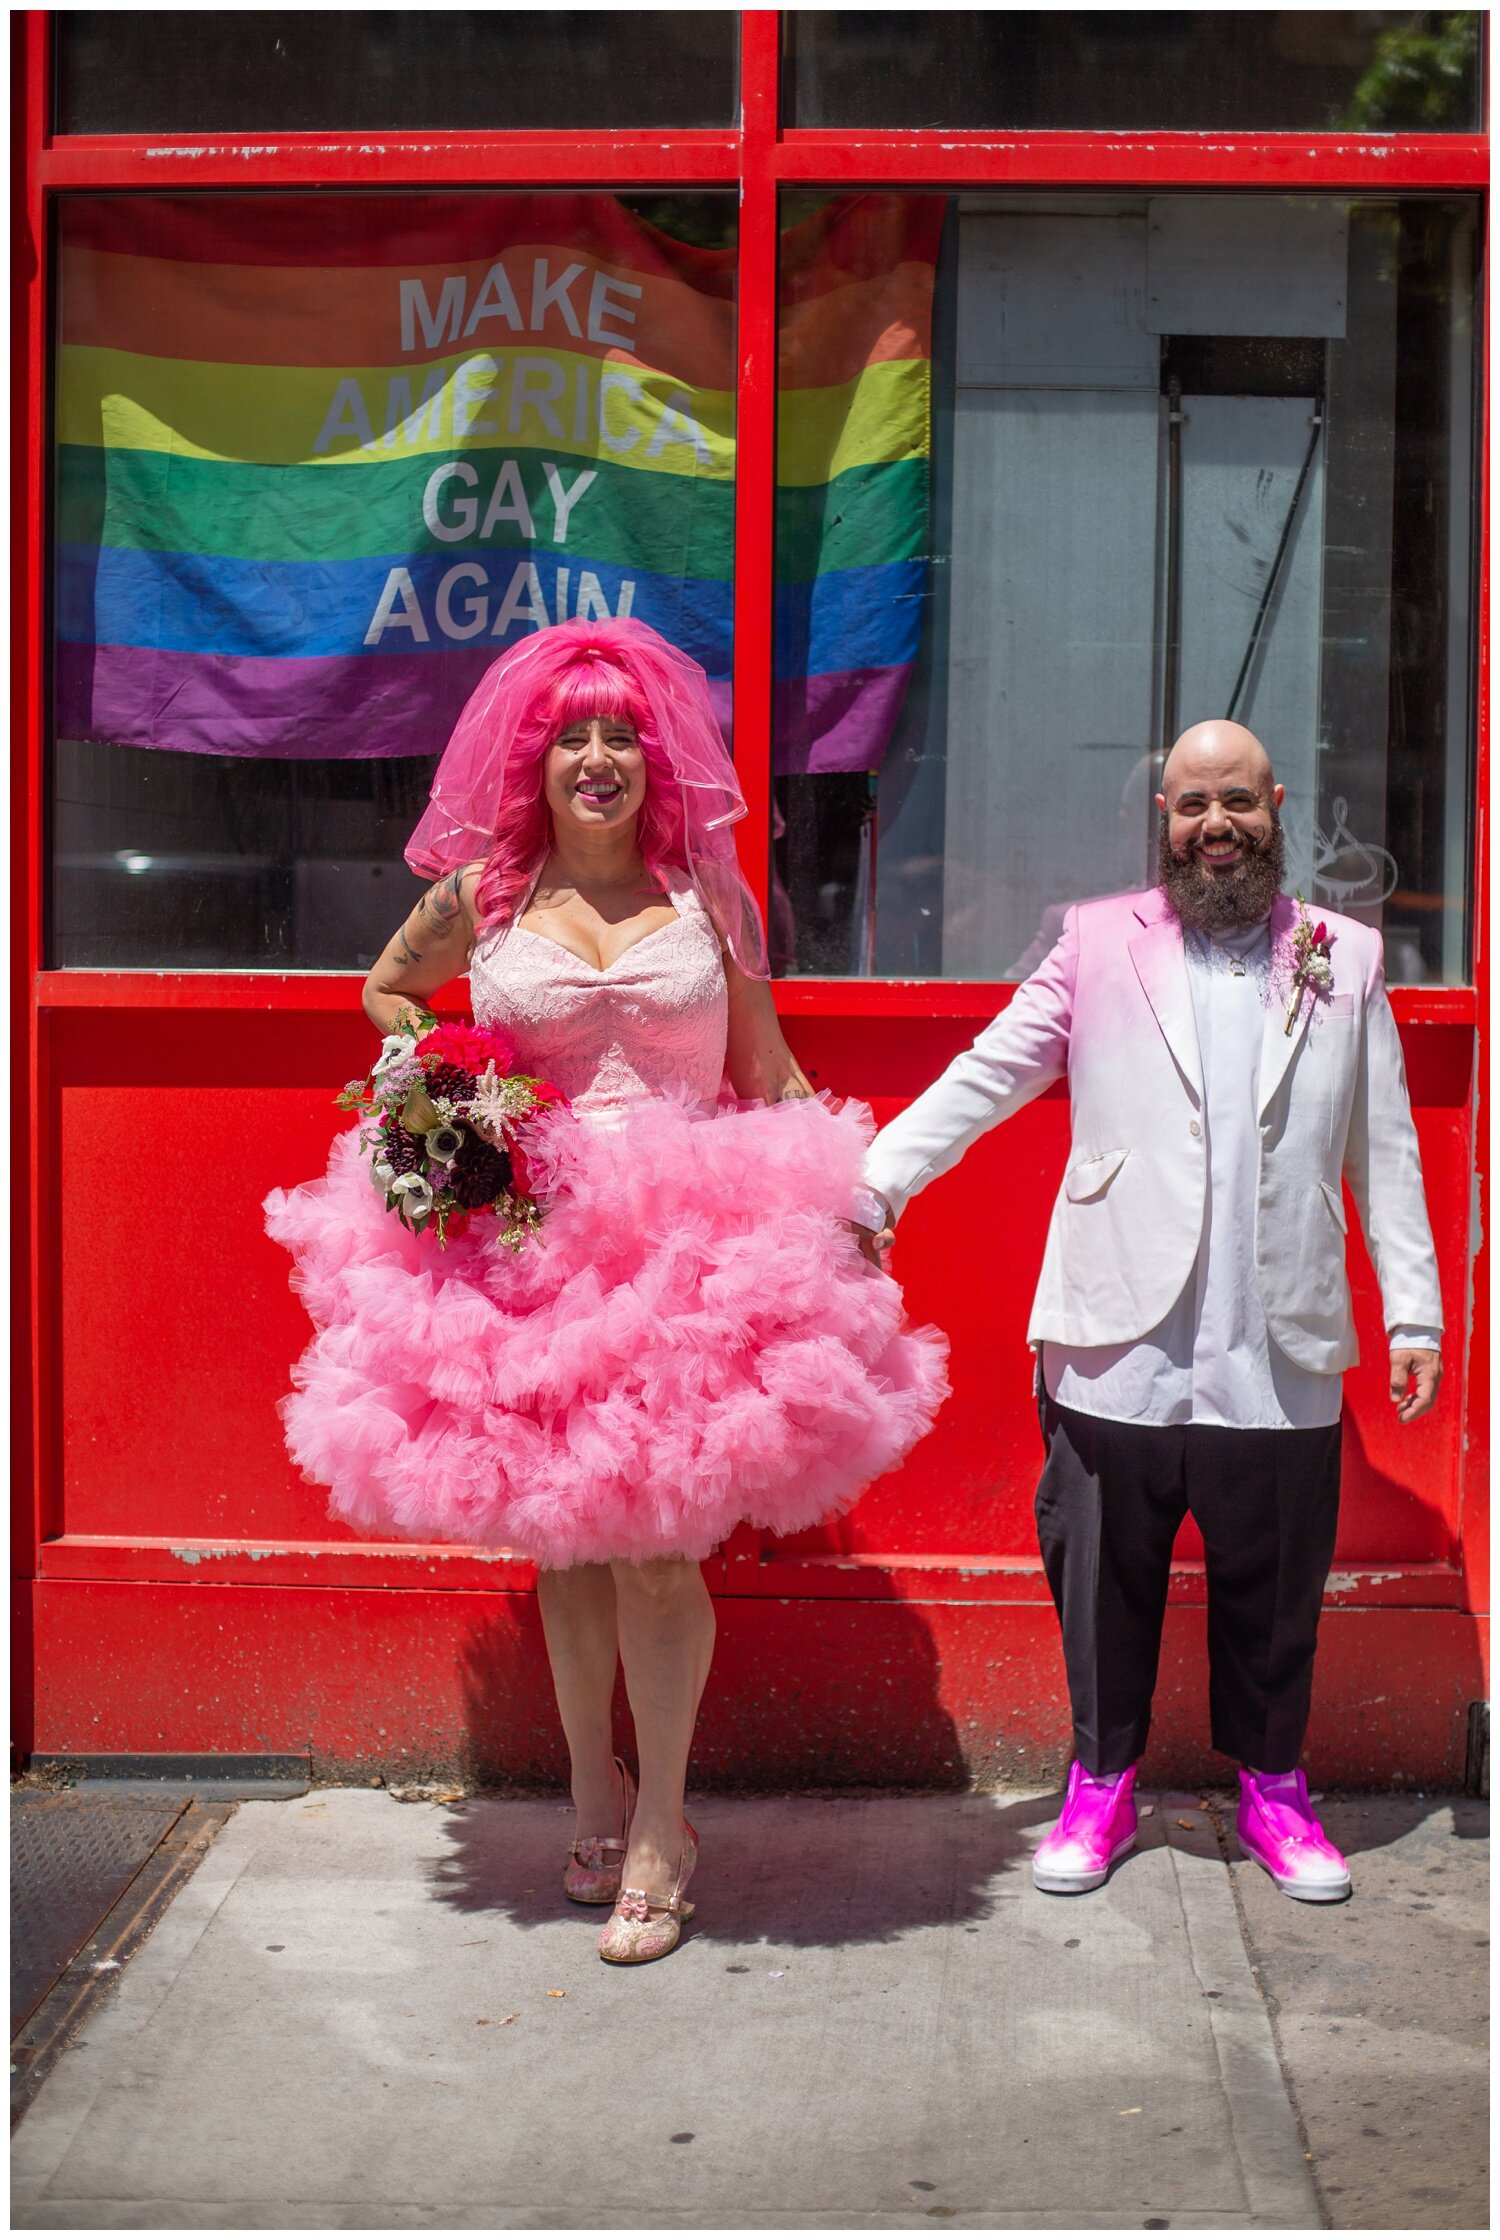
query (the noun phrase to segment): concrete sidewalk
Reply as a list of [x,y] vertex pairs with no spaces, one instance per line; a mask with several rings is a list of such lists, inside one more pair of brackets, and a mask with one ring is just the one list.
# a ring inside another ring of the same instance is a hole
[[1469,1797],[1404,1796],[1328,1798],[1317,1807],[1329,1834],[1350,1858],[1357,1893],[1350,1906],[1312,1908],[1283,1901],[1261,1870],[1235,1858],[1231,1870],[1248,1949],[1271,2016],[1287,2082],[1315,2157],[1313,2172],[1334,2228],[1488,2230],[1489,1984],[1488,1803]]
[[558,1886],[570,1819],[555,1801],[400,1804],[381,1792],[323,1791],[289,1803],[246,1803],[47,2084],[17,2133],[13,2217],[17,2227],[639,2227],[1300,2228],[1323,2222],[1214,1827],[1195,1799],[1157,1799],[1137,1858],[1089,1901],[1043,1899],[1030,1886],[1029,1853],[1057,1801],[999,1797],[699,1802],[698,1918],[679,1953],[647,1970],[607,1970],[593,1954],[599,1916],[563,1905]]

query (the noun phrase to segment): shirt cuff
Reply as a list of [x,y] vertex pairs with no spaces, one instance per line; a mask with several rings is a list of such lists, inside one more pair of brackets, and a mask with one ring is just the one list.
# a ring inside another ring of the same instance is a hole
[[1416,1348],[1442,1352],[1442,1334],[1431,1329],[1412,1326],[1398,1326],[1389,1332],[1390,1351]]
[[860,1225],[877,1233],[893,1225],[890,1208],[883,1196],[868,1185],[860,1184],[853,1190],[851,1218]]

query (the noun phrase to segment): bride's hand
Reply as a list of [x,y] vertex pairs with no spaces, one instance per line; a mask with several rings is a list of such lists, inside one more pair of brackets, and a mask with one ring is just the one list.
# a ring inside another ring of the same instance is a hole
[[888,1227],[877,1232],[857,1222],[851,1221],[848,1225],[855,1237],[863,1257],[878,1269],[884,1270],[884,1258],[894,1243],[893,1231]]

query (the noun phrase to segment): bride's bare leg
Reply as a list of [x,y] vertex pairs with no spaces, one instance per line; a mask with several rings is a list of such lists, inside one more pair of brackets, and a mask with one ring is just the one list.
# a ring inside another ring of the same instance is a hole
[[619,1651],[614,1577],[608,1564],[584,1564],[560,1571],[541,1570],[538,1575],[538,1598],[557,1702],[570,1754],[572,1795],[577,1814],[578,1836],[612,1835],[620,1830],[623,1805],[619,1776],[613,1762],[612,1704]]
[[639,1793],[623,1879],[626,1886],[657,1892],[671,1891],[681,1854],[684,1787],[699,1703],[711,1663],[716,1628],[712,1603],[698,1562],[663,1557],[637,1565],[613,1564],[621,1657],[636,1731],[639,1757]]

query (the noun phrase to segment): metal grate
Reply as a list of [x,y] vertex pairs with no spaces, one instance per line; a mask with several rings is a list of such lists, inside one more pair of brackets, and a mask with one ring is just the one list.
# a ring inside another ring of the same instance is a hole
[[185,1802],[143,1802],[127,1799],[19,1792],[12,1795],[11,1840],[12,1904],[11,1983],[11,2035],[16,2035],[184,1810]]

